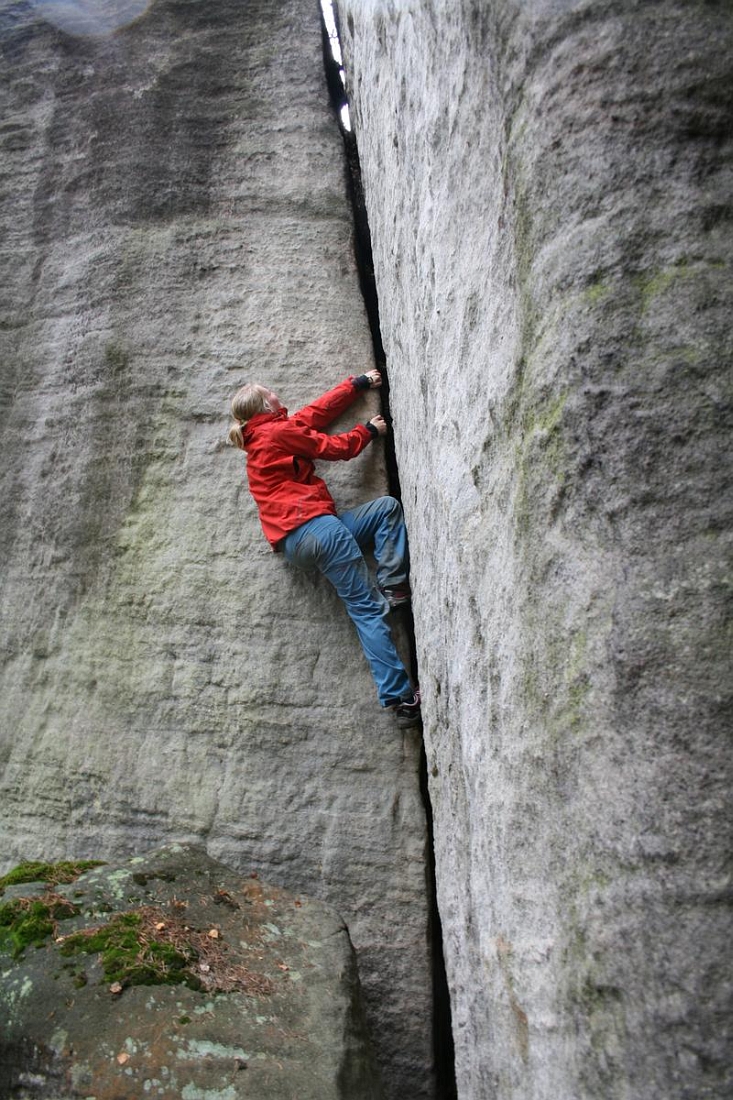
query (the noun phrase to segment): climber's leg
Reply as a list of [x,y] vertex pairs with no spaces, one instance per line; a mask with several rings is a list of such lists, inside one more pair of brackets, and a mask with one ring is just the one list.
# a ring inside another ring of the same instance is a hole
[[384,496],[341,514],[339,517],[362,549],[374,545],[374,553],[377,564],[377,580],[381,589],[406,586],[409,570],[409,562],[407,538],[402,508],[399,502],[391,496]]
[[412,690],[407,673],[398,655],[385,619],[386,607],[384,600],[372,587],[367,567],[358,545],[349,531],[337,517],[326,515],[310,520],[289,534],[283,542],[283,550],[288,561],[303,568],[317,567],[333,585],[343,601],[356,629],[376,685],[380,702],[383,706],[392,704],[397,700],[412,698]]

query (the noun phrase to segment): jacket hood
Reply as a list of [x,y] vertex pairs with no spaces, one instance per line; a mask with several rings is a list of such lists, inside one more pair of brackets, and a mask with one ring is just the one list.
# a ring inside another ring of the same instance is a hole
[[254,433],[257,427],[265,423],[287,418],[288,412],[286,408],[282,408],[276,412],[267,412],[257,413],[248,420],[243,430],[243,442],[246,447],[252,441]]

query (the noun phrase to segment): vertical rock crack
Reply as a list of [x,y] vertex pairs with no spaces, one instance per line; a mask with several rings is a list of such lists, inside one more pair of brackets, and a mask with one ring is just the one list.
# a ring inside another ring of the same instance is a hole
[[[338,120],[344,145],[346,168],[346,183],[354,217],[354,249],[360,287],[364,301],[372,340],[374,360],[383,377],[381,396],[385,419],[391,424],[389,375],[380,327],[379,308],[369,225],[364,195],[356,136],[351,125],[337,26],[330,0],[321,0],[324,65],[327,85],[333,108]],[[449,993],[444,961],[441,920],[437,904],[432,807],[430,802],[425,748],[422,744],[420,767],[420,789],[425,811],[427,839],[426,889],[428,893],[430,920],[429,934],[432,963],[433,1001],[432,1028],[437,1100],[454,1100],[457,1096]],[[393,438],[390,432],[384,439],[389,492],[401,501],[401,488]],[[404,625],[409,641],[412,670],[417,680],[418,674],[414,627],[411,611],[403,609]]]

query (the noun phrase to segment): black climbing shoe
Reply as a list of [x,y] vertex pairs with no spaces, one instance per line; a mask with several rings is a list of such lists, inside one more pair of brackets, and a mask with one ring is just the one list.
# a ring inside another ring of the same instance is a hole
[[419,690],[409,699],[403,700],[391,705],[389,709],[391,710],[395,717],[398,728],[407,728],[420,725],[422,721],[421,714],[421,699]]
[[381,591],[387,600],[392,610],[411,602],[412,595],[409,582],[405,582],[399,585],[382,587]]

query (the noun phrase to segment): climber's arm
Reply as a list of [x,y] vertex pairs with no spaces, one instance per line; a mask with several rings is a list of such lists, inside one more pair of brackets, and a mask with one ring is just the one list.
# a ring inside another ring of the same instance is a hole
[[[322,459],[331,461],[348,460],[360,454],[376,435],[380,434],[378,426],[371,428],[364,424],[357,425],[349,431],[333,435],[322,433],[297,422],[296,416],[281,423],[271,434],[272,442],[278,447],[296,456],[300,456],[313,460]],[[373,420],[382,420],[380,416]]]
[[370,388],[376,388],[381,385],[381,373],[377,370],[371,370],[360,376],[351,376],[293,415],[290,420],[306,427],[318,429],[326,427],[357,399],[361,392]]

